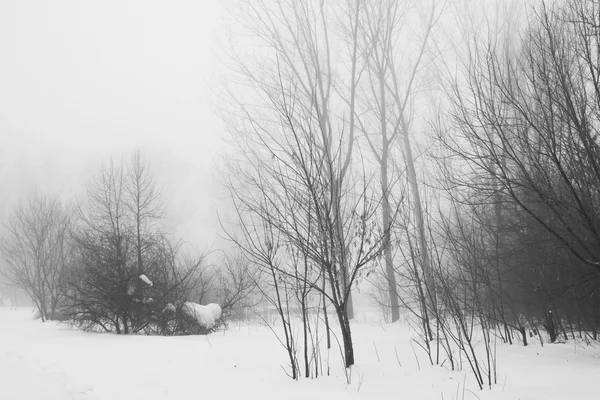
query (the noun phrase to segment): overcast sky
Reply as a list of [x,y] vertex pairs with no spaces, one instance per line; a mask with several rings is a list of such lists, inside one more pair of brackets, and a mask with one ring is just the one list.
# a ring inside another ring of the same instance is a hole
[[219,0],[113,0],[91,1],[69,0],[1,0],[0,9],[0,199],[4,214],[8,205],[37,189],[42,193],[63,193],[70,196],[80,193],[85,182],[97,172],[102,161],[112,156],[127,156],[135,149],[140,149],[147,157],[170,206],[178,234],[186,236],[199,249],[212,245],[215,239],[216,223],[215,212],[219,199],[219,187],[214,176],[214,162],[219,153],[223,129],[210,104],[209,82],[217,64],[214,60],[214,49],[223,14]]

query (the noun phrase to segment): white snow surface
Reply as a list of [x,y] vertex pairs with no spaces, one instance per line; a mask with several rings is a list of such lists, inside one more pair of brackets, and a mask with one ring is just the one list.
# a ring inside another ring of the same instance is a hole
[[352,325],[357,364],[351,369],[351,382],[347,383],[337,346],[323,353],[324,365],[329,360],[331,375],[315,379],[305,379],[295,382],[286,376],[282,368],[287,368],[287,355],[268,327],[255,323],[231,323],[227,331],[204,336],[164,337],[87,333],[70,329],[57,323],[34,320],[32,310],[0,308],[0,400],[156,400],[204,398],[235,399],[241,398],[317,400],[352,399],[371,399],[492,400],[509,399],[534,400],[597,399],[597,378],[600,371],[600,346],[586,347],[574,342],[541,345],[536,341],[529,346],[497,344],[498,384],[479,391],[465,361],[464,371],[450,371],[445,363],[443,367],[430,365],[424,353],[415,345],[415,352],[420,362],[418,366],[410,341],[416,336],[406,323],[388,324],[374,321],[359,313]]
[[153,282],[144,274],[143,274],[139,276],[139,280],[140,279],[144,282],[149,286],[151,287],[153,286]]
[[208,329],[213,328],[221,315],[221,309],[219,305],[214,303],[206,305],[202,305],[192,302],[185,302],[182,307],[183,311],[197,320],[200,325]]

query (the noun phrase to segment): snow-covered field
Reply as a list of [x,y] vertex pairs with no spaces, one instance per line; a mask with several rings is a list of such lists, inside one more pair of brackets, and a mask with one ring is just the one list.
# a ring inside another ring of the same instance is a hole
[[330,354],[331,376],[293,381],[286,376],[282,367],[286,365],[286,354],[267,327],[256,324],[232,324],[229,330],[208,336],[172,337],[123,336],[80,332],[52,322],[43,324],[33,319],[31,310],[23,308],[15,310],[0,307],[0,400],[126,399],[133,400],[214,398],[223,399],[253,398],[262,399],[439,399],[598,399],[597,379],[600,375],[600,347],[582,347],[574,343],[521,346],[498,345],[498,384],[489,389],[478,390],[468,370],[453,372],[443,367],[428,365],[425,354],[415,345],[415,351],[419,358],[419,367],[411,346],[412,333],[406,324],[389,325],[367,321],[361,314],[353,324],[357,365],[353,368],[350,385],[345,377],[337,348]]

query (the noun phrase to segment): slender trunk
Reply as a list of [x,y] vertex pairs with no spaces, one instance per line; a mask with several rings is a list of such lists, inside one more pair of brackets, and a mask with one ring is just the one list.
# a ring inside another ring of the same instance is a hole
[[354,312],[352,295],[351,290],[351,283],[348,276],[349,274],[347,261],[345,255],[347,252],[345,241],[344,241],[341,211],[339,207],[339,201],[341,201],[342,185],[351,162],[352,158],[353,149],[356,125],[356,91],[358,84],[358,79],[359,39],[360,1],[356,1],[354,11],[354,19],[352,27],[352,49],[349,106],[349,131],[347,148],[343,164],[339,174],[339,178],[334,180],[338,191],[338,198],[334,200],[336,205],[335,209],[337,225],[336,227],[341,246],[339,251],[343,252],[341,259],[341,266],[344,277],[344,283],[346,295],[345,302],[346,314],[349,319],[354,318]]
[[390,299],[391,315],[391,323],[395,322],[399,320],[399,304],[396,278],[393,264],[391,234],[391,209],[389,201],[388,169],[387,162],[387,150],[382,154],[381,175],[382,197],[382,214],[383,226],[386,237],[385,238],[386,244],[384,253],[385,257],[386,271],[386,275],[388,286],[388,291]]
[[[46,305],[45,292],[43,283],[42,278],[43,269],[42,264],[38,256],[36,263],[37,264],[36,269],[36,277],[37,291],[39,295],[39,310],[42,323],[45,322],[47,318],[46,311]],[[37,247],[41,247],[40,243]]]
[[348,318],[353,320],[354,314],[351,283],[349,275],[347,255],[348,251],[345,241],[342,220],[342,216],[340,204],[341,198],[341,180],[336,180],[334,183],[336,187],[334,190],[334,218],[336,231],[334,234],[334,242],[338,252],[337,260],[342,276],[343,298],[341,300],[345,306],[345,311]]
[[527,337],[525,327],[521,326],[519,329],[519,331],[521,334],[523,342],[523,345],[526,346],[528,345],[527,341]]
[[[326,334],[327,349],[331,349],[331,334],[330,330],[328,314],[327,309],[327,299],[324,293],[322,295],[323,306],[324,320],[325,324]],[[322,287],[323,292],[325,291],[326,285],[326,279],[325,274],[323,274]]]
[[[423,326],[423,334],[426,339],[433,340],[432,332],[429,320],[429,314],[427,305],[426,300],[426,294],[423,288],[423,281],[419,272],[416,260],[416,256],[413,251],[411,246],[411,256],[415,261],[412,263],[414,267],[414,273],[421,310],[422,313],[421,318]],[[437,309],[433,309],[434,314],[437,316]]]
[[[399,305],[396,278],[393,264],[391,234],[391,214],[388,170],[388,166],[390,147],[396,136],[396,132],[391,132],[391,137],[388,137],[388,122],[386,92],[385,83],[386,85],[385,67],[379,62],[378,71],[380,105],[380,119],[379,123],[381,130],[381,152],[379,160],[380,166],[380,180],[382,192],[382,219],[385,236],[385,246],[384,253],[391,311],[391,322],[393,323],[399,320]],[[376,149],[371,145],[372,149],[376,154]]]
[[547,321],[545,327],[549,334],[550,338],[550,342],[553,343],[556,341],[557,337],[552,311],[548,311]]
[[[141,221],[138,215],[136,223],[137,235],[137,269],[138,279],[139,277],[140,275],[144,274],[144,270],[142,256],[142,249],[141,226]],[[138,281],[138,288],[141,289],[141,281],[139,278]]]
[[345,306],[346,304],[346,312],[348,319],[353,319],[354,317],[354,311],[352,295],[351,288],[348,288],[348,297],[347,295]]
[[309,357],[308,350],[308,312],[306,304],[306,292],[302,292],[302,301],[301,305],[302,311],[303,335],[304,353],[305,375],[306,379],[310,377]]
[[[507,324],[505,315],[504,304],[504,296],[501,272],[500,269],[500,252],[503,247],[502,216],[502,206],[499,188],[498,189],[499,183],[496,178],[494,181],[494,207],[496,223],[495,232],[496,236],[495,251],[495,259],[496,275],[498,286],[500,309],[500,317],[504,325],[505,332],[507,332],[507,339],[512,346],[512,333]],[[490,161],[490,169],[492,172],[492,178],[494,178],[496,169],[494,165]],[[526,336],[522,332],[525,347],[527,344]]]
[[[427,310],[427,304],[434,310],[437,304],[435,293],[435,288],[431,271],[431,264],[427,244],[424,217],[424,213],[421,200],[414,161],[407,125],[403,124],[403,130],[402,134],[409,184],[411,188],[414,206],[419,244],[421,266],[423,274],[424,291],[422,300]],[[431,326],[427,318],[427,329],[431,337]]]
[[351,335],[350,320],[345,314],[343,310],[338,310],[338,315],[340,319],[340,326],[342,334],[344,350],[344,359],[345,367],[348,368],[354,365],[354,355],[353,344]]
[[[510,329],[506,323],[504,321],[504,329],[506,336],[507,339],[510,345],[512,345],[512,335]],[[524,330],[524,327],[523,328]]]
[[[297,380],[298,378],[298,373],[294,356],[294,350],[293,345],[294,343],[292,333],[289,327],[289,321],[286,317],[283,307],[279,285],[275,271],[272,265],[270,268],[271,276],[274,286],[276,297],[276,302],[277,310],[281,319],[285,337],[285,347],[290,361],[290,365],[292,370],[292,379]],[[286,307],[288,307],[289,312],[289,302],[286,301]]]
[[[345,295],[339,291],[336,292],[335,282],[329,282],[332,290],[333,302],[342,334],[343,342],[344,360],[346,368],[347,368],[354,364],[354,354],[350,326],[350,318],[348,317],[345,300],[338,297]],[[329,279],[332,281],[333,276]]]

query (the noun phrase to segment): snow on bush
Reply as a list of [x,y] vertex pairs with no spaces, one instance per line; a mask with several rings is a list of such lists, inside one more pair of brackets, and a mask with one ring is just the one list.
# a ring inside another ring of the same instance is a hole
[[172,303],[168,303],[164,309],[163,312],[170,312],[175,313],[176,311],[176,307]]
[[221,308],[218,304],[214,303],[211,303],[206,306],[207,307],[211,309],[215,321],[218,321],[221,317],[222,313],[222,309]]
[[206,329],[210,329],[214,327],[216,322],[221,316],[221,309],[219,305],[214,303],[207,305],[202,305],[192,302],[185,302],[182,307],[182,310],[187,314],[196,319],[199,324]]
[[153,282],[145,275],[143,274],[138,277],[149,286],[151,287],[153,286]]

